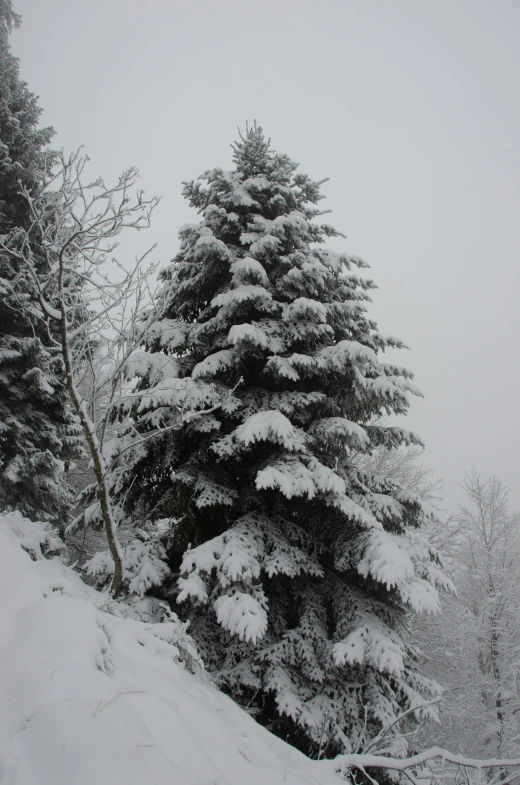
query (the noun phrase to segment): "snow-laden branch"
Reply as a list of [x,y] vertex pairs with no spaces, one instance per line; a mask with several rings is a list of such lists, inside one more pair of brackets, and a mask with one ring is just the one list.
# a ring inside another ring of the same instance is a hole
[[112,472],[118,462],[125,453],[153,439],[172,431],[178,430],[185,425],[195,419],[212,414],[222,408],[225,403],[231,399],[239,385],[244,381],[242,376],[235,385],[230,389],[225,397],[214,405],[200,409],[193,409],[186,412],[184,407],[174,406],[179,411],[180,417],[174,424],[163,427],[159,427],[144,436],[137,431],[134,431],[134,439],[131,444],[127,445],[116,454],[107,468],[107,472]]
[[[355,768],[364,772],[366,768],[378,768],[402,772],[419,767],[437,759],[464,768],[469,768],[480,770],[497,768],[502,769],[514,767],[520,767],[520,758],[509,759],[505,758],[493,758],[480,760],[459,755],[438,747],[433,747],[422,752],[405,759],[401,759],[372,754],[353,754],[341,755],[327,763],[333,767],[335,772],[345,775],[350,769]],[[520,772],[516,772],[515,776],[519,776]]]

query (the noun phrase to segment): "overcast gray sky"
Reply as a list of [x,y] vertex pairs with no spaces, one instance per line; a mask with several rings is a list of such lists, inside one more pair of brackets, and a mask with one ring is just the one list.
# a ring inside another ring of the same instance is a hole
[[323,206],[334,210],[330,220],[349,237],[341,247],[366,259],[379,289],[372,310],[382,332],[400,336],[413,350],[400,353],[399,361],[411,367],[426,399],[414,402],[407,422],[427,443],[426,463],[443,479],[451,507],[460,499],[459,483],[473,464],[485,474],[495,473],[511,486],[514,504],[520,506],[519,305],[520,220],[520,0],[158,0],[14,0],[24,24],[13,36],[13,50],[21,59],[22,74],[45,108],[44,121],[58,130],[55,143],[69,150],[83,143],[92,160],[92,171],[109,179],[133,163],[138,167],[147,193],[164,195],[148,239],[159,242],[159,255],[165,264],[178,249],[177,228],[196,218],[181,198],[181,183],[214,166],[229,167],[237,126],[256,118],[271,137],[274,148],[300,162],[302,170],[318,180],[329,175]]

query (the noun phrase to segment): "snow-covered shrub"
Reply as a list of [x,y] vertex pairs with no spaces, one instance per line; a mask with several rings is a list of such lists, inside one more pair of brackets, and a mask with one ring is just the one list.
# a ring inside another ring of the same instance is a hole
[[65,549],[64,543],[57,535],[52,525],[46,522],[33,522],[26,518],[18,511],[2,513],[1,522],[8,536],[17,539],[22,547],[34,561],[62,553]]
[[203,661],[198,651],[195,643],[188,631],[190,624],[189,620],[184,622],[181,621],[176,613],[165,603],[161,603],[160,606],[163,612],[163,622],[155,626],[153,630],[155,636],[177,647],[179,654],[179,659],[193,674],[203,674],[205,669]]
[[[123,562],[124,574],[123,583],[128,593],[142,598],[151,588],[161,586],[166,576],[171,572],[166,562],[166,552],[158,538],[150,538],[143,541],[136,539],[128,543],[123,549]],[[114,563],[109,550],[98,552],[84,565],[88,575],[95,577],[99,585],[105,585],[112,576],[114,571]]]

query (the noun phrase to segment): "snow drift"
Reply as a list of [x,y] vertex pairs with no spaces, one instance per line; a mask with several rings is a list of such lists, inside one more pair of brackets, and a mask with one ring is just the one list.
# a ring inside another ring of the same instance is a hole
[[59,549],[60,543],[44,525],[30,522],[18,513],[0,514],[0,785],[274,785],[278,783],[336,785],[341,781],[329,764],[311,761],[260,726],[201,675],[193,675],[183,666],[175,639],[180,627],[172,622],[151,623],[131,618],[132,608],[110,602],[109,597],[86,586],[77,574],[58,558],[44,558],[43,554]]

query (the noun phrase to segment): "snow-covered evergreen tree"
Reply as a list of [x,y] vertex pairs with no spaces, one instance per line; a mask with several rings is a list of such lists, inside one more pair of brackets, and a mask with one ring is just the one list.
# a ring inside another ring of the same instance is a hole
[[[406,639],[408,612],[437,612],[439,605],[437,587],[446,585],[434,551],[416,531],[435,511],[395,481],[362,470],[352,456],[379,447],[421,443],[416,436],[400,428],[373,423],[380,415],[407,412],[409,394],[418,394],[409,371],[380,359],[386,347],[402,347],[401,341],[381,335],[365,311],[373,283],[358,276],[356,270],[368,266],[359,258],[323,248],[323,239],[340,235],[333,227],[319,223],[320,184],[301,173],[287,156],[275,154],[255,123],[234,147],[234,170],[208,170],[198,181],[185,184],[184,195],[203,218],[180,229],[181,250],[163,274],[164,288],[158,302],[152,340],[129,364],[129,375],[139,378],[131,427],[121,441],[111,483],[130,516],[173,519],[167,540],[170,566],[180,576],[173,592],[208,665],[226,689],[272,730],[315,756],[361,749],[406,710],[422,706],[437,695],[438,686],[416,670],[417,654]],[[399,755],[407,750],[397,724],[385,737],[386,748]],[[212,406],[216,409],[196,417],[184,417],[185,410]]]
[[[63,461],[78,452],[78,437],[60,378],[60,370],[51,356],[47,331],[31,313],[30,302],[35,292],[26,270],[4,251],[0,251],[0,508],[16,507],[32,518],[50,518],[63,522],[72,497],[63,478]],[[20,193],[22,185],[30,191],[38,189],[47,174],[53,156],[46,150],[54,130],[37,126],[41,112],[35,97],[20,78],[18,61],[10,51],[9,32],[20,21],[9,0],[1,0],[0,5],[0,233],[3,243],[12,248],[19,248],[26,241],[31,222],[29,203]]]

